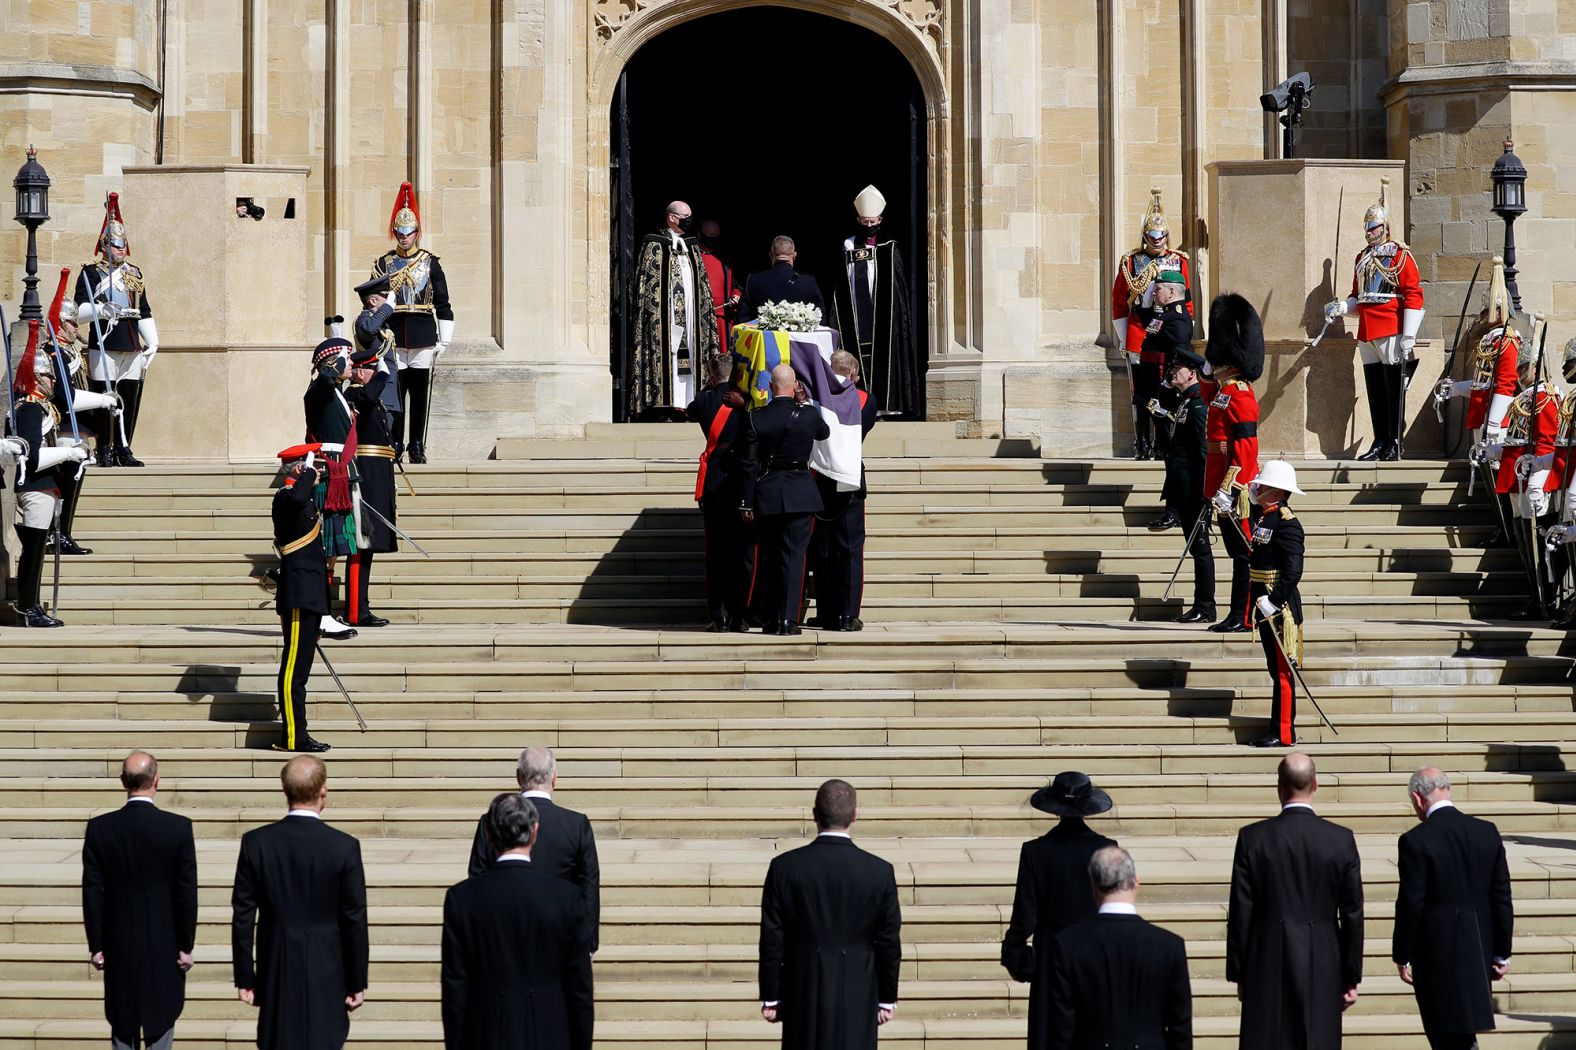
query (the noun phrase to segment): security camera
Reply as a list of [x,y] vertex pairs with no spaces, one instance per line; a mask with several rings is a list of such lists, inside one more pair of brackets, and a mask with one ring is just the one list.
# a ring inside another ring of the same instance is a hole
[[1310,75],[1305,72],[1291,77],[1260,97],[1261,108],[1268,113],[1280,113],[1291,109],[1298,114],[1312,104],[1307,98],[1315,88]]

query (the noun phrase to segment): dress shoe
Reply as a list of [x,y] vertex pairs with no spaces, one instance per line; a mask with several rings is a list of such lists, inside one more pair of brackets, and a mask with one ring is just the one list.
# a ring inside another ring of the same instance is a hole
[[1167,510],[1161,517],[1149,523],[1146,528],[1152,531],[1163,531],[1181,525],[1180,520],[1171,510]]
[[1206,623],[1213,620],[1216,614],[1213,608],[1194,608],[1178,617],[1175,622],[1186,624]]
[[836,630],[843,632],[857,632],[863,630],[863,623],[858,617],[840,617],[837,625]]
[[135,457],[132,451],[129,447],[122,446],[115,448],[114,453],[117,464],[124,467],[143,467],[144,463]]
[[1401,460],[1400,447],[1398,442],[1387,442],[1383,450],[1378,458],[1380,462],[1395,462]]
[[369,610],[367,610],[359,616],[355,625],[357,627],[374,628],[384,627],[389,625],[390,621],[386,618],[381,617]]
[[779,624],[776,633],[782,636],[799,636],[803,633],[801,628],[798,624],[789,622],[784,622]]
[[262,578],[270,581],[277,586],[280,581],[280,569],[276,566],[263,569]]
[[761,629],[763,634],[770,635],[777,635],[782,633],[782,628],[780,624],[773,623],[764,625]]
[[[62,534],[58,545],[60,554],[64,556],[78,556],[91,555],[93,550],[81,546],[68,535]],[[57,545],[52,536],[46,546],[47,551],[53,552]]]
[[1153,457],[1153,448],[1149,441],[1139,441],[1135,443],[1134,458],[1141,461],[1151,460]]
[[1225,634],[1250,632],[1251,628],[1238,616],[1233,615],[1207,628],[1212,632]]
[[102,468],[112,467],[117,465],[115,457],[110,446],[101,444],[96,447],[94,457],[96,465]]
[[322,753],[331,750],[332,745],[318,741],[308,737],[296,748],[292,749],[282,742],[271,744],[271,750],[289,753]]
[[17,610],[18,618],[18,626],[26,628],[54,628],[64,626],[63,621],[55,618],[46,613],[40,605],[36,605],[26,610]]
[[319,638],[333,640],[347,640],[357,637],[357,630],[334,616],[328,616],[323,619],[320,627]]
[[728,629],[725,621],[719,620],[713,620],[706,625],[705,630],[708,633],[725,633]]
[[408,447],[409,461],[413,464],[425,464],[428,462],[422,442],[412,442]]
[[1355,457],[1357,461],[1364,462],[1378,461],[1384,453],[1386,446],[1384,442],[1380,441],[1375,441],[1366,452]]
[[1257,748],[1264,748],[1287,747],[1294,746],[1297,741],[1295,735],[1290,743],[1281,741],[1277,735],[1272,734],[1261,738],[1253,740],[1248,742],[1249,746]]

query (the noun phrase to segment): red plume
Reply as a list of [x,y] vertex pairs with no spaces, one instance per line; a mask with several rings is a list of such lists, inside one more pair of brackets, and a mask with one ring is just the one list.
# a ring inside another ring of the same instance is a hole
[[30,397],[36,392],[36,370],[35,359],[38,347],[40,322],[36,320],[28,320],[28,336],[26,349],[18,365],[13,385],[16,396],[24,398]]
[[[118,200],[118,193],[110,192],[107,196],[105,208],[105,215],[98,238],[96,249],[96,254],[104,254],[103,240],[109,224],[112,220],[124,224]],[[131,255],[129,236],[126,240],[126,256]]]
[[419,226],[420,218],[415,192],[410,182],[403,182],[397,194],[391,214],[389,226],[389,236],[394,237],[394,220],[401,209],[407,206],[416,214]]
[[56,292],[47,316],[51,326],[58,335],[61,324],[61,311],[71,272],[70,267],[62,267]]

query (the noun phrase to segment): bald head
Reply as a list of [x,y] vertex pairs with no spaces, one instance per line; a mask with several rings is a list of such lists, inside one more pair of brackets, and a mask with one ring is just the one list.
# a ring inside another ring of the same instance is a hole
[[1304,753],[1292,752],[1282,759],[1278,768],[1278,794],[1283,805],[1293,802],[1309,802],[1317,790],[1316,768],[1312,759]]
[[783,363],[774,367],[770,374],[770,388],[772,396],[779,396],[792,395],[797,382],[796,374],[790,364]]
[[286,763],[281,772],[281,782],[287,801],[292,809],[301,808],[321,810],[326,798],[326,767],[321,760],[311,755],[300,755]]
[[691,207],[685,202],[677,200],[669,203],[666,214],[666,223],[669,230],[683,232],[687,230],[693,221],[693,213]]
[[151,796],[156,793],[158,784],[158,770],[157,763],[153,756],[143,751],[135,751],[124,759],[119,779],[129,795],[144,795]]
[[772,240],[769,254],[771,262],[784,261],[793,262],[796,258],[796,245],[792,238],[785,235],[779,235]]

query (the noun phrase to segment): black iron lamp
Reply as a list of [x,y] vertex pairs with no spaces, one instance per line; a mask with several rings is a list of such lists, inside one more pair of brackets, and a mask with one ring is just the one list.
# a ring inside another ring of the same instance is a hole
[[1503,144],[1504,151],[1492,168],[1491,176],[1493,191],[1492,211],[1502,219],[1505,225],[1503,257],[1505,262],[1505,279],[1515,312],[1520,313],[1521,303],[1516,281],[1515,248],[1513,225],[1517,217],[1526,212],[1525,185],[1527,170],[1522,162],[1513,152],[1513,141],[1508,137]]
[[37,150],[30,145],[27,152],[27,159],[13,181],[16,194],[16,220],[28,230],[28,241],[25,265],[24,290],[20,314],[21,320],[42,319],[42,314],[38,294],[36,234],[38,227],[49,220],[48,201],[49,175],[37,161]]

